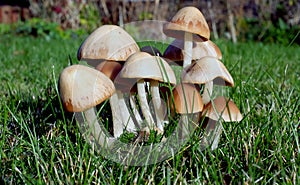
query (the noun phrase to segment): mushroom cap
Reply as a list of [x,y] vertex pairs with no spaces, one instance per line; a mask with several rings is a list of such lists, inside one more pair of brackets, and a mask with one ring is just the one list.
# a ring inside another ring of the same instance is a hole
[[221,118],[220,117],[226,122],[237,121],[241,121],[243,117],[235,103],[233,101],[221,96],[219,96],[212,101],[214,102],[210,102],[204,106],[203,110],[202,115],[211,119],[217,121]]
[[78,60],[84,59],[88,61],[91,60],[107,60],[124,61],[132,54],[139,51],[139,47],[133,38],[122,28],[118,26],[114,25],[103,25],[91,33],[81,45],[78,51],[77,56]]
[[176,78],[174,72],[170,66],[165,60],[158,56],[152,56],[149,54],[145,52],[137,52],[129,57],[125,63],[119,75],[123,78],[145,79],[151,79],[167,83],[176,84]]
[[[206,56],[209,56],[214,57],[220,60],[222,59],[222,54],[220,50],[217,45],[210,40],[206,40],[208,41],[200,42],[193,42],[192,56],[192,60],[195,60],[200,59]],[[183,40],[175,39],[166,49],[163,55],[163,57],[169,59],[182,65],[183,61],[183,53],[182,53],[184,46],[184,42]]]
[[203,15],[200,10],[194,7],[189,6],[183,8],[179,10],[171,20],[169,23],[165,24],[163,28],[163,32],[168,36],[169,36],[183,40],[184,36],[184,32],[188,32],[193,33],[193,40],[198,41],[204,41],[209,39],[210,37],[210,31],[207,23]]
[[99,104],[111,96],[115,92],[115,88],[113,82],[106,76],[102,73],[92,68],[86,66],[80,65],[73,65],[65,68],[61,73],[59,79],[59,86],[60,96],[63,104],[66,110],[70,112],[81,112],[93,107]]
[[[201,112],[203,108],[203,104],[201,96],[198,89],[193,85],[192,84],[188,84],[182,83],[184,84],[180,84],[176,85],[172,92],[173,92],[174,102],[175,107],[175,111],[180,114],[194,113]],[[172,103],[173,102],[168,102],[170,103],[172,112],[174,112],[174,107]],[[173,101],[170,99],[169,99],[169,101]]]
[[212,57],[204,57],[198,60],[197,60],[185,69],[185,73],[183,73],[183,77],[182,79],[183,83],[204,84],[210,81],[214,80],[214,84],[215,83],[219,85],[225,85],[233,87],[234,86],[234,82],[232,77],[222,62],[217,59],[218,58]]

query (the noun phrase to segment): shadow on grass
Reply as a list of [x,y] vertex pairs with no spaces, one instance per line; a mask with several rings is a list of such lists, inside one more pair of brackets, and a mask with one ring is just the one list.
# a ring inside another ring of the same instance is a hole
[[17,135],[22,132],[21,123],[22,122],[27,125],[30,131],[35,131],[36,135],[38,138],[46,134],[54,127],[61,126],[63,122],[67,126],[71,124],[76,125],[73,117],[73,113],[68,112],[63,109],[60,102],[60,98],[56,91],[54,83],[50,81],[43,90],[42,89],[40,94],[36,96],[29,93],[24,92],[20,91],[14,91],[10,90],[8,94],[6,95],[9,100],[7,105],[6,105],[9,110],[10,119],[7,125],[8,129]]

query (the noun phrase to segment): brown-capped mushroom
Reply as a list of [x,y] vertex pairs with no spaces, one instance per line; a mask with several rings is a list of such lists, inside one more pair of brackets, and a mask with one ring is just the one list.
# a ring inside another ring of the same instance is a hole
[[[176,85],[172,92],[173,94],[173,100],[169,98],[169,102],[171,109],[172,112],[176,112],[180,114],[181,116],[179,121],[181,129],[182,138],[186,138],[190,132],[191,128],[194,128],[198,119],[199,115],[203,108],[203,104],[201,96],[198,89],[193,85],[191,84],[182,83],[184,84],[180,84]],[[174,106],[173,104],[172,100],[173,102],[174,100]]]
[[184,40],[184,59],[183,66],[184,68],[189,65],[191,64],[192,52],[193,40],[196,41],[205,41],[209,39],[210,37],[210,31],[207,23],[203,15],[200,11],[200,10],[194,7],[188,6],[190,7],[185,7],[179,10],[171,20],[169,23],[165,24],[163,28],[163,32],[168,36],[183,40]]
[[220,136],[222,132],[223,127],[220,121],[231,122],[237,121],[241,121],[243,117],[235,103],[231,100],[227,98],[220,96],[219,96],[204,106],[202,114],[202,117],[206,117],[209,118],[206,128],[206,132],[207,134],[205,137],[204,142],[210,142],[212,150],[216,149],[218,145]]

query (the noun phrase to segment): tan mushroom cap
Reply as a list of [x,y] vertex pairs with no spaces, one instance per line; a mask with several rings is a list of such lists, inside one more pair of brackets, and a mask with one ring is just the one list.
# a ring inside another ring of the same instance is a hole
[[[193,43],[192,56],[192,60],[196,60],[208,56],[214,57],[220,60],[222,59],[222,54],[218,46],[210,40],[206,40],[208,41],[200,42],[195,42]],[[175,39],[166,49],[163,55],[163,57],[169,59],[182,65],[183,59],[183,55],[182,51],[184,47],[184,42],[183,40]]]
[[63,104],[67,111],[72,112],[81,112],[93,107],[99,104],[111,96],[115,92],[115,88],[113,82],[106,76],[102,73],[92,68],[86,66],[80,65],[73,65],[65,68],[61,73],[59,79],[59,85],[60,95]]
[[204,57],[198,60],[197,60],[185,69],[185,72],[182,79],[183,83],[204,84],[213,80],[215,84],[221,85],[234,86],[234,82],[232,77],[222,62],[217,59],[218,58],[212,57]]
[[188,32],[193,33],[193,40],[200,41],[204,41],[209,39],[210,37],[210,32],[209,27],[203,15],[200,10],[194,7],[188,6],[190,7],[185,7],[179,10],[171,20],[170,22],[164,25],[163,30],[164,33],[169,36],[183,40],[184,36],[184,32]]
[[213,120],[217,121],[221,118],[220,117],[226,122],[237,121],[241,121],[243,117],[235,103],[233,101],[221,96],[214,99],[213,102],[209,102],[209,103],[205,105],[202,115],[207,117]]
[[176,84],[176,77],[174,73],[174,72],[170,66],[165,60],[158,56],[152,56],[149,54],[145,52],[137,52],[129,57],[125,63],[122,70],[121,69],[120,76],[123,78],[145,79],[151,79],[167,83]]
[[122,28],[118,26],[114,25],[103,25],[90,34],[86,40],[82,43],[78,51],[77,56],[78,60],[84,59],[93,60],[103,59],[104,60],[125,61],[128,57],[139,50],[138,46],[132,37]]
[[[176,85],[172,92],[173,92],[174,101],[175,107],[175,111],[180,114],[193,113],[201,112],[203,109],[203,104],[201,96],[198,89],[194,86],[190,84],[183,84],[185,83]],[[169,102],[172,112],[174,111],[174,107],[172,104],[172,102]],[[168,100],[171,101],[171,99]]]

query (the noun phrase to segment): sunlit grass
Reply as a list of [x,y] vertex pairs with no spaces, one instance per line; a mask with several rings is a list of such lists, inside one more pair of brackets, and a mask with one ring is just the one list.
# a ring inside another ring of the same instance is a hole
[[[1,181],[8,183],[52,183],[101,184],[174,184],[185,183],[192,184],[207,183],[211,184],[220,183],[257,183],[300,184],[299,136],[300,132],[300,102],[299,98],[300,84],[300,52],[297,46],[264,45],[260,43],[241,43],[236,45],[224,40],[216,41],[223,53],[223,61],[235,81],[235,87],[228,89],[227,94],[239,107],[244,117],[241,122],[223,123],[225,131],[222,135],[218,150],[212,151],[206,150],[200,151],[199,140],[196,135],[178,152],[172,158],[154,165],[138,167],[124,166],[107,160],[96,152],[93,147],[85,141],[76,125],[72,114],[64,112],[61,108],[55,84],[62,69],[68,65],[70,56],[73,62],[77,63],[76,52],[82,40],[55,40],[47,41],[39,38],[6,36],[0,38],[0,65],[1,71],[0,98],[0,171]],[[157,47],[163,50],[165,46]]]

